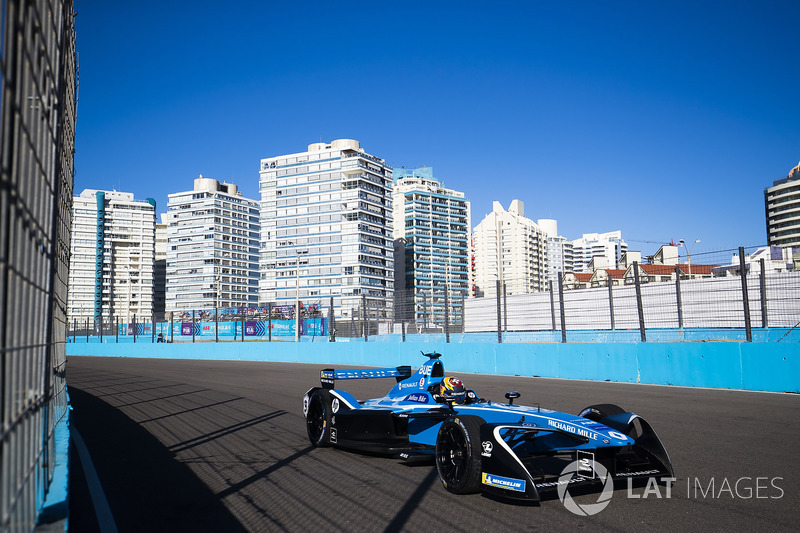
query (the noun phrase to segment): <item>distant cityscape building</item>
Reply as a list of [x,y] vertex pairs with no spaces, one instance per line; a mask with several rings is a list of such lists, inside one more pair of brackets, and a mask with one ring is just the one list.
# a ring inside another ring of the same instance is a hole
[[153,294],[153,311],[157,321],[165,321],[166,270],[167,234],[167,223],[156,223],[155,228],[154,262],[153,273],[154,277]]
[[121,322],[130,323],[136,315],[136,321],[151,321],[153,313],[153,272],[155,229],[155,200],[136,201],[132,193],[86,189],[73,199],[72,237],[70,248],[71,254],[68,289],[68,320],[72,325],[76,320],[80,325],[90,318],[90,328],[102,321],[112,322],[116,316]]
[[603,233],[591,233],[585,234],[580,238],[572,241],[574,257],[573,267],[576,272],[591,272],[590,263],[593,258],[600,256],[605,258],[607,267],[614,269],[618,268],[620,258],[627,250],[627,244],[622,240],[621,231]]
[[773,246],[800,246],[800,163],[789,172],[788,177],[773,181],[773,186],[764,190],[767,233],[767,244]]
[[[765,273],[777,273],[793,271],[797,270],[800,248],[794,247],[767,246],[759,248],[751,254],[745,254],[745,269],[748,274],[753,274],[760,273],[761,269],[761,261],[764,260],[764,269]],[[741,276],[741,267],[738,253],[733,253],[730,265],[715,266],[712,270],[714,277],[737,276]]]
[[259,302],[294,307],[296,298],[306,304],[319,304],[327,308],[332,296],[336,316],[349,316],[364,309],[371,314],[385,315],[391,309],[393,293],[392,205],[391,201],[392,169],[384,160],[364,152],[358,140],[341,139],[330,142],[310,144],[306,152],[262,158],[260,170],[261,218]]
[[167,226],[165,313],[225,307],[241,307],[256,306],[258,301],[258,254],[259,222],[258,203],[241,195],[236,185],[201,176],[194,180],[194,190],[168,195],[168,209],[165,219]]
[[445,188],[434,176],[432,167],[396,170],[393,191],[395,309],[396,318],[424,325],[429,324],[443,325],[445,316],[445,291],[447,287],[447,308],[449,324],[462,324],[463,315],[462,302],[467,296],[469,285],[468,233],[470,225],[470,205],[463,192]]
[[534,222],[524,216],[524,203],[519,200],[513,200],[507,212],[498,201],[493,202],[493,210],[473,229],[473,240],[475,267],[475,296],[495,296],[497,283],[505,284],[505,294],[521,294],[547,290],[548,270],[546,257],[547,249],[547,234]]
[[547,278],[550,282],[557,283],[559,275],[565,273],[574,271],[574,254],[572,242],[565,237],[558,235],[557,222],[555,219],[539,219],[536,224],[544,231],[547,236],[546,252],[548,269]]

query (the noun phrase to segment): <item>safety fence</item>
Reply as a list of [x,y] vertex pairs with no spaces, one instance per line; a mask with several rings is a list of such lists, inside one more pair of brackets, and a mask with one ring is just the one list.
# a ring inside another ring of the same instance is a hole
[[76,64],[73,1],[3,0],[0,4],[0,232],[0,414],[2,422],[0,440],[0,531],[33,531],[38,521],[58,520],[66,518],[66,476],[56,476],[60,484],[54,482],[54,473],[66,470],[66,441],[60,437],[66,427],[67,401],[65,378],[65,342],[70,233],[74,167],[73,161],[76,108]]
[[609,269],[583,274],[565,274],[549,284],[549,290],[523,294],[509,294],[503,283],[497,283],[492,297],[466,298],[466,287],[451,286],[432,293],[396,290],[393,306],[378,306],[364,298],[360,307],[345,310],[334,308],[334,299],[302,307],[298,318],[294,306],[194,310],[171,314],[168,322],[141,321],[121,322],[118,317],[96,325],[87,318],[83,325],[75,321],[69,334],[72,342],[153,342],[279,340],[361,339],[369,341],[443,340],[447,342],[631,342],[700,340],[755,340],[767,341],[796,342],[800,336],[800,270],[795,270],[795,257],[790,249],[755,247],[695,255],[693,261],[672,264],[632,263],[627,269]]

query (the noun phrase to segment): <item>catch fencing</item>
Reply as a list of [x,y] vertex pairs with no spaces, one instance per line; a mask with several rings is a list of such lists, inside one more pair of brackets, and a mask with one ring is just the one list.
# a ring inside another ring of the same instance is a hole
[[428,340],[432,342],[626,342],[710,340],[756,340],[788,342],[800,341],[800,269],[794,268],[800,259],[789,249],[754,247],[699,254],[675,264],[632,263],[628,268],[576,275],[567,273],[548,285],[549,290],[524,294],[508,294],[503,283],[497,283],[492,297],[466,298],[466,287],[442,286],[439,292],[414,294],[411,290],[395,291],[393,306],[377,306],[362,297],[362,305],[352,309],[333,309],[333,299],[317,301],[301,309],[299,321],[293,306],[198,310],[171,316],[171,321],[120,323],[118,319],[97,327],[87,319],[85,324],[74,323],[70,335],[73,342],[149,342],[278,340],[283,341],[345,340],[384,341]]
[[[73,162],[76,102],[76,64],[73,1],[37,1],[3,0],[0,4],[0,202],[0,418],[2,422],[0,440],[0,531],[23,532],[33,531],[39,518],[47,512],[46,503],[55,471],[66,452],[56,445],[56,432],[66,427],[65,341],[68,267],[74,167]],[[66,518],[66,487],[61,487],[62,503],[54,513],[56,518]]]

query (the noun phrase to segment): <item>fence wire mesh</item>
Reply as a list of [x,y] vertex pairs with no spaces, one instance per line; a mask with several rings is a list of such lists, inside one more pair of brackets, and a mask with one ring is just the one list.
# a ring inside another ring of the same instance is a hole
[[32,531],[53,475],[55,463],[55,427],[67,412],[65,376],[66,288],[69,260],[76,97],[76,62],[72,2],[3,0],[0,13],[0,82],[0,240],[0,350],[0,415],[3,421],[0,442],[0,531]]
[[[744,248],[741,261],[739,249],[674,258],[673,264],[635,263],[624,269],[605,270],[577,275],[569,273],[549,285],[549,290],[522,294],[511,294],[510,287],[527,285],[501,281],[491,296],[467,299],[465,285],[423,291],[410,289],[395,291],[392,305],[376,306],[364,298],[361,305],[350,309],[332,308],[333,301],[318,300],[301,307],[299,323],[293,306],[195,310],[174,314],[172,321],[154,324],[148,317],[135,324],[123,324],[117,318],[101,327],[90,322],[72,324],[71,336],[74,341],[96,342],[101,331],[105,342],[131,341],[148,342],[161,338],[167,341],[240,340],[294,340],[298,322],[301,341],[325,337],[334,340],[464,342],[624,342],[717,340],[752,340],[755,331],[755,340],[790,342],[800,341],[800,256],[793,250],[765,246]],[[741,277],[742,261],[746,275]]]

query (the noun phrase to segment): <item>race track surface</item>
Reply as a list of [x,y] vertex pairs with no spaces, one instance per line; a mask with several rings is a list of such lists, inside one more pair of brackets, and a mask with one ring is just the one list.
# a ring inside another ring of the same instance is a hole
[[[73,408],[72,423],[85,443],[118,531],[575,531],[797,531],[800,470],[798,455],[800,398],[796,395],[514,377],[455,374],[484,398],[502,402],[505,391],[518,390],[522,396],[515,402],[575,413],[591,403],[615,403],[646,418],[657,431],[672,458],[677,477],[667,498],[667,486],[618,486],[606,508],[594,516],[578,516],[567,510],[558,498],[528,506],[498,501],[479,495],[455,496],[443,489],[432,464],[409,466],[397,460],[309,446],[302,411],[302,397],[308,388],[319,385],[319,365],[246,362],[68,357],[67,380]],[[73,450],[71,457],[70,531],[100,531],[83,466]],[[395,381],[380,379],[344,381],[342,387],[361,399],[383,395]],[[575,496],[580,505],[597,502],[597,493]],[[420,362],[417,357],[397,364]]]

